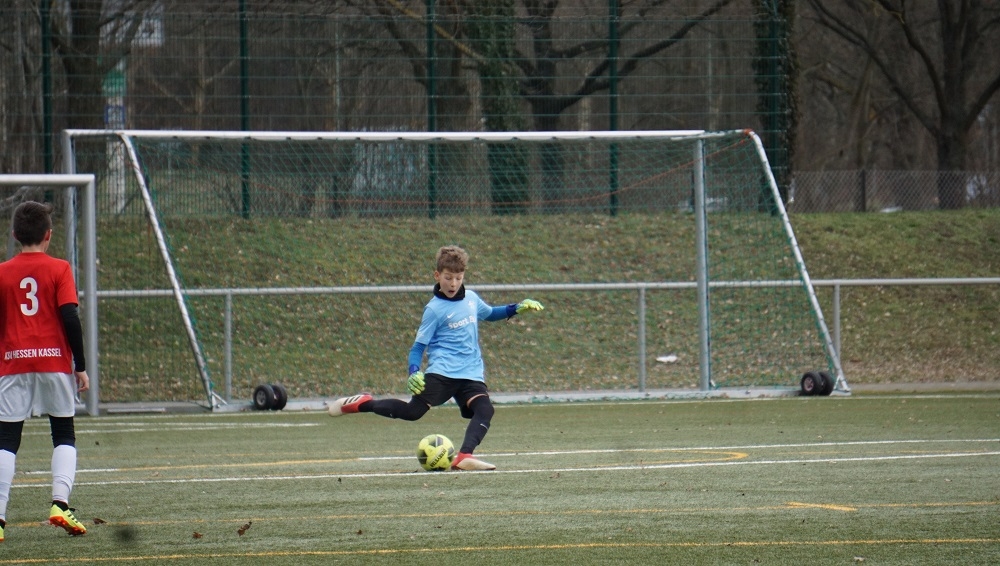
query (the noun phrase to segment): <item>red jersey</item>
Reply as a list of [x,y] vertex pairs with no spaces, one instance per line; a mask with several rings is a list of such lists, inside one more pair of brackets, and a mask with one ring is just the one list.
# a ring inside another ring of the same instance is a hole
[[77,290],[69,263],[41,252],[23,252],[0,264],[0,376],[38,372],[73,373],[72,356],[59,307],[66,304],[78,304]]

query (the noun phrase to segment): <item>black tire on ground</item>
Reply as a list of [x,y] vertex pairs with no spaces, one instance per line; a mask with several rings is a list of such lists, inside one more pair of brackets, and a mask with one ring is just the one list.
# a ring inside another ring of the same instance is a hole
[[282,384],[275,383],[270,385],[274,392],[275,401],[270,410],[282,410],[286,406],[288,398],[287,395],[287,391]]
[[822,379],[823,383],[823,388],[818,394],[824,396],[829,396],[833,391],[836,383],[836,379],[831,376],[828,372],[822,371],[818,373]]
[[823,386],[822,383],[822,379],[817,372],[807,372],[802,377],[800,382],[801,394],[805,396],[809,396],[818,395]]
[[275,392],[271,385],[265,384],[261,384],[255,388],[252,399],[254,408],[257,410],[269,410],[275,403]]

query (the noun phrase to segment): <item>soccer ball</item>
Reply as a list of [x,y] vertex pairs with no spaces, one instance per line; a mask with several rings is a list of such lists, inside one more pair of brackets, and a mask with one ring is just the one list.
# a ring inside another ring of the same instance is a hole
[[448,470],[456,455],[455,447],[451,441],[445,436],[438,434],[431,434],[420,440],[417,449],[417,457],[419,462],[424,469],[428,471],[437,471]]

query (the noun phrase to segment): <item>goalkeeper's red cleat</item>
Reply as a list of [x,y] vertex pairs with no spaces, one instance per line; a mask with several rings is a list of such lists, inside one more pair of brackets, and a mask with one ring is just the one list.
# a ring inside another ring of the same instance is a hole
[[349,397],[341,398],[334,401],[328,404],[328,414],[331,416],[340,416],[344,414],[358,413],[360,404],[374,399],[370,394],[364,393]]
[[452,470],[473,471],[484,471],[495,470],[496,466],[487,462],[478,459],[469,453],[459,453],[455,458],[451,466]]

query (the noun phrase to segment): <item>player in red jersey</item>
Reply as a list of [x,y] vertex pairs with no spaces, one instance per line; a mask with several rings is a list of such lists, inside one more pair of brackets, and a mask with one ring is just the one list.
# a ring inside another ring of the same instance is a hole
[[78,302],[76,286],[69,263],[46,254],[52,237],[51,205],[26,200],[16,208],[12,220],[13,237],[22,245],[20,253],[0,265],[0,543],[4,540],[6,513],[24,421],[34,415],[48,414],[54,449],[52,455],[52,499],[49,522],[74,536],[86,534],[86,527],[76,519],[68,505],[75,478],[77,456],[74,421],[77,393],[89,389],[84,355],[82,329],[77,310]]

